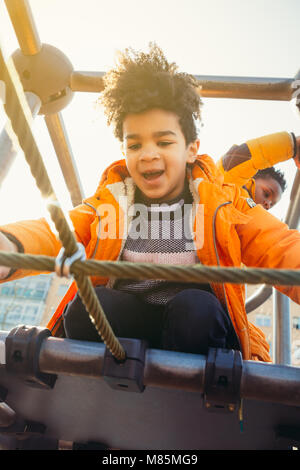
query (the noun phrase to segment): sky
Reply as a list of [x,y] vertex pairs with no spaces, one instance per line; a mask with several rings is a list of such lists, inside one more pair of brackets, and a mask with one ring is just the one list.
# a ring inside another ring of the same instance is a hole
[[[299,26],[300,2],[296,0],[186,0],[182,1],[158,0],[111,0],[107,2],[92,0],[30,0],[29,3],[41,41],[59,48],[70,60],[75,71],[106,71],[114,65],[116,52],[130,46],[136,49],[146,49],[149,42],[154,41],[162,48],[168,59],[177,63],[179,70],[197,75],[208,75],[293,78],[300,68],[299,56],[300,30]],[[248,139],[283,130],[291,131],[300,136],[300,117],[293,102],[220,99],[203,98],[203,125],[200,132],[200,153],[208,153],[215,161],[234,144],[239,144]],[[67,107],[61,111],[86,198],[92,195],[103,170],[113,161],[121,158],[120,145],[115,139],[111,129],[107,127],[101,108],[96,105],[98,94],[77,92]],[[20,150],[0,190],[0,224],[16,220],[40,217],[47,214],[43,201]],[[71,204],[42,115],[34,119],[33,131],[58,198],[65,210],[71,209]],[[0,2],[0,39],[7,56],[19,47],[4,4]],[[289,186],[281,201],[272,211],[279,219],[284,219],[289,201],[289,194],[296,171],[294,163],[290,161],[277,165],[285,174]],[[0,109],[0,131],[5,122],[5,117]]]

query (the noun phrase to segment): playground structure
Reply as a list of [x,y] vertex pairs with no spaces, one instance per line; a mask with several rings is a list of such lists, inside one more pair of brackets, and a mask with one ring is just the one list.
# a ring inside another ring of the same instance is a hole
[[[4,448],[42,449],[75,448],[166,449],[256,449],[291,448],[300,444],[300,368],[290,366],[290,330],[289,299],[282,294],[275,292],[274,320],[276,325],[274,365],[243,360],[237,351],[211,350],[207,356],[151,350],[141,341],[115,338],[87,276],[96,272],[128,277],[175,279],[201,281],[265,284],[247,303],[247,313],[263,303],[272,294],[272,284],[300,284],[300,273],[290,270],[252,269],[194,267],[186,268],[111,262],[85,261],[57,200],[32,134],[28,118],[29,106],[33,115],[44,117],[51,138],[74,206],[82,201],[82,189],[61,114],[76,92],[101,92],[103,72],[75,72],[67,57],[57,49],[41,42],[27,1],[6,0],[6,6],[21,48],[12,55],[13,63],[0,56],[0,80],[4,84],[5,100],[4,108],[42,195],[49,199],[49,211],[63,245],[69,268],[94,323],[105,344],[97,344],[51,337],[48,330],[34,327],[18,327],[10,332],[0,332],[0,444]],[[257,78],[196,76],[202,87],[202,97],[278,100],[291,101],[296,91],[297,78]],[[11,255],[1,253],[0,264],[9,266],[60,272],[62,268],[59,260],[19,254]],[[298,228],[300,213],[300,171],[296,172],[290,204],[285,220],[290,228]],[[0,137],[0,168],[5,168],[4,177],[14,156],[9,135],[4,130]]]

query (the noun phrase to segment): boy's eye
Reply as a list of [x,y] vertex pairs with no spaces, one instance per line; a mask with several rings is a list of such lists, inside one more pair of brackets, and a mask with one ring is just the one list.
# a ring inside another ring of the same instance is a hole
[[159,146],[160,146],[164,147],[172,144],[174,142],[166,141],[160,141],[156,144]]
[[129,150],[136,150],[140,148],[140,144],[138,143],[134,144],[132,144],[127,147]]
[[[136,143],[127,146],[128,150],[133,150],[131,151],[137,150],[141,148],[141,143]],[[157,146],[164,147],[168,146],[172,144],[173,144],[173,142],[167,141],[159,141],[158,143],[157,141]]]

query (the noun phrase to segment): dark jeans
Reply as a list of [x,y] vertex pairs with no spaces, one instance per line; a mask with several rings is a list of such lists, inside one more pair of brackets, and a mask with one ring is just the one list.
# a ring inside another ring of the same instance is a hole
[[[213,294],[199,289],[186,289],[177,294],[166,306],[155,306],[147,304],[135,295],[116,290],[98,286],[96,292],[108,320],[116,336],[122,338],[137,338],[147,340],[150,348],[155,348],[193,353],[206,354],[209,347],[239,349],[235,333],[232,326],[231,321],[218,300]],[[64,313],[64,325],[66,337],[80,340],[95,341],[102,341],[91,321],[80,298],[77,294],[67,307]]]

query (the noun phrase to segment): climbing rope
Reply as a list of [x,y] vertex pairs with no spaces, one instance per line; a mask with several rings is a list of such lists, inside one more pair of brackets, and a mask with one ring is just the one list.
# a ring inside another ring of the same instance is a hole
[[[61,242],[65,250],[66,256],[70,256],[77,251],[77,245],[75,237],[69,226],[56,197],[49,178],[40,153],[35,141],[26,113],[24,112],[28,107],[19,79],[18,75],[11,61],[5,62],[1,49],[0,50],[0,80],[3,80],[5,84],[5,97],[4,108],[13,130],[16,135],[32,174],[43,197],[49,199],[48,209],[57,231]],[[74,278],[76,282],[80,296],[85,306],[90,318],[101,338],[115,358],[121,361],[125,359],[126,356],[123,348],[113,332],[97,297],[90,279],[81,273],[74,273]]]
[[[70,266],[70,273],[74,276],[86,276],[90,275],[123,279],[159,279],[183,282],[208,283],[206,282],[219,283],[250,284],[287,285],[300,285],[300,271],[295,269],[244,268],[230,267],[223,267],[196,265],[169,265],[146,263],[134,263],[123,261],[117,261],[77,260]],[[48,272],[55,271],[55,258],[47,256],[13,253],[0,252],[0,265],[16,268]]]

